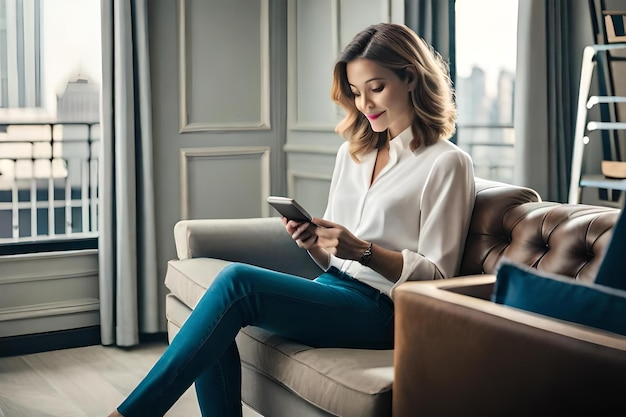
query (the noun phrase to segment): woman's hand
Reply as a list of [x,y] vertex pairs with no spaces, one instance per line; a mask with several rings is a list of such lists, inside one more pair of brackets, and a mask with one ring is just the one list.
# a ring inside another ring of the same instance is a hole
[[284,217],[282,219],[287,231],[300,248],[309,250],[317,244],[318,237],[315,232],[317,228],[315,224],[307,222],[299,222],[292,220],[288,220]]
[[315,231],[317,238],[317,245],[323,248],[329,253],[343,259],[356,260],[360,260],[362,254],[369,246],[369,242],[363,240],[358,238],[342,225],[319,218],[314,218],[313,221],[318,226]]
[[[287,231],[301,248],[308,250],[310,254],[323,269],[328,268],[330,260],[329,255],[334,255],[339,258],[350,260],[360,261],[363,253],[370,247],[370,243],[357,237],[342,225],[315,217],[311,223],[304,223],[282,219]],[[392,282],[396,282],[400,276],[403,266],[403,257],[401,252],[386,249],[377,245],[372,245],[373,255],[369,262],[368,266]]]

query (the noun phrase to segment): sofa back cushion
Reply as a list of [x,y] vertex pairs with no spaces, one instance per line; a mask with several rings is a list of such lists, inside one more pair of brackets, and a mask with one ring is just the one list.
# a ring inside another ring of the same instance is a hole
[[476,186],[476,201],[464,252],[460,273],[464,275],[487,273],[495,275],[499,261],[504,257],[521,264],[536,268],[541,271],[562,275],[589,282],[594,281],[604,254],[610,240],[612,229],[617,220],[619,210],[613,208],[584,205],[571,205],[552,202],[542,202],[536,192],[528,188],[477,179]]

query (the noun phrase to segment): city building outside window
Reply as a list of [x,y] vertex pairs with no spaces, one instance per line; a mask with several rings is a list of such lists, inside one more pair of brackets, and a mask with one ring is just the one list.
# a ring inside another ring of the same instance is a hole
[[99,0],[0,0],[0,244],[10,244],[16,242],[97,237],[98,155],[100,132],[101,38]]
[[455,86],[458,111],[457,132],[457,144],[473,156],[476,176],[511,183],[513,179],[514,150],[515,138],[513,126],[513,108],[515,88],[516,45],[518,0],[455,0],[456,50],[456,73]]

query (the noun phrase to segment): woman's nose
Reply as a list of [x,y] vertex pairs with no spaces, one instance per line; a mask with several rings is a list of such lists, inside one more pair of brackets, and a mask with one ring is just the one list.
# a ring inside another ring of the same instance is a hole
[[362,93],[361,96],[361,107],[362,109],[366,109],[372,106],[372,103],[368,94]]

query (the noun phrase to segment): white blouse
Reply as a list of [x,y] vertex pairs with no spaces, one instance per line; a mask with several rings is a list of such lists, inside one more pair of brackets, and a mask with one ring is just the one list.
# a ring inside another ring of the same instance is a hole
[[362,265],[357,261],[343,259],[332,256],[329,264],[390,296],[397,285],[408,280],[424,280],[439,279],[454,276],[459,269],[475,198],[475,185],[472,161],[469,155],[447,140],[441,140],[430,146],[411,151],[409,144],[412,139],[411,127],[390,141],[389,160],[374,182],[370,185],[377,154],[376,150],[360,156],[360,163],[355,163],[351,158],[348,151],[349,142],[345,142],[339,149],[331,183],[328,203],[324,218],[344,226],[359,238],[372,242],[388,249],[401,252],[403,256],[402,274],[396,283],[391,282],[375,271]]

